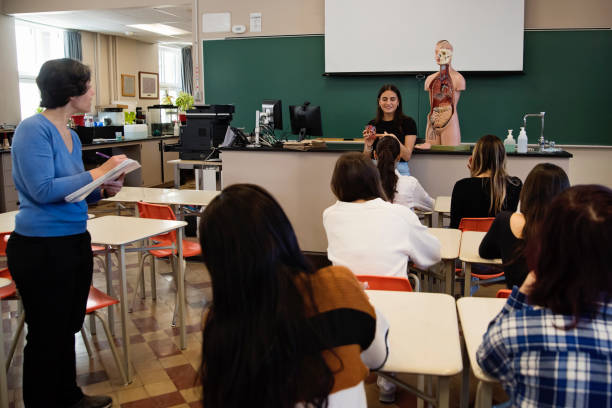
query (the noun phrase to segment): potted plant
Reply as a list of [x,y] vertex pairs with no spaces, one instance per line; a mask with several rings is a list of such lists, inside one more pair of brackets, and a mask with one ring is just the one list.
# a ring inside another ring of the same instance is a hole
[[182,123],[186,123],[186,110],[193,108],[194,100],[193,96],[185,92],[180,91],[178,95],[175,100],[175,104],[179,110],[179,119]]

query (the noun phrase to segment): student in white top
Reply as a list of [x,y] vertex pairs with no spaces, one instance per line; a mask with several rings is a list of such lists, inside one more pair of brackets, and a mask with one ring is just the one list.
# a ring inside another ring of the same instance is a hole
[[440,261],[440,244],[435,237],[427,233],[427,228],[420,223],[417,216],[405,206],[388,202],[382,188],[379,173],[370,159],[361,154],[347,153],[338,158],[330,186],[338,201],[323,212],[323,220],[328,242],[328,258],[335,265],[347,266],[357,275],[372,275],[406,277],[409,258],[419,266],[426,268]]
[[[328,241],[328,258],[335,265],[347,266],[355,275],[375,275],[406,278],[408,263],[411,258],[420,267],[426,268],[440,261],[440,242],[427,232],[427,228],[420,223],[418,218],[408,207],[386,201],[386,196],[382,187],[379,173],[369,157],[355,152],[342,155],[336,163],[331,183],[331,188],[338,201],[323,212],[323,221]],[[377,381],[380,390],[379,401],[386,403],[394,403],[396,386],[380,376]]]
[[387,197],[388,201],[406,206],[412,209],[416,208],[428,211],[432,211],[434,206],[434,199],[431,198],[416,178],[412,176],[402,175],[396,170],[396,165],[400,158],[400,143],[398,139],[392,135],[381,137],[375,150],[374,155],[377,160],[377,167],[379,171],[381,179],[382,187]]

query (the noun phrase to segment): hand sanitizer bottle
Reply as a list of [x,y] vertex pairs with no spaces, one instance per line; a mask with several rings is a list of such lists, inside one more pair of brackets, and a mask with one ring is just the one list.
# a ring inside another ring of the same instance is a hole
[[516,150],[516,142],[512,134],[513,130],[512,129],[508,129],[508,133],[507,137],[504,141],[504,147],[506,151],[506,153],[514,153]]
[[520,153],[527,153],[527,147],[528,141],[526,132],[524,127],[521,127],[521,128],[518,139],[518,143],[517,152]]
[[176,122],[175,120],[173,131],[173,136],[179,136],[180,134],[180,128],[178,120]]

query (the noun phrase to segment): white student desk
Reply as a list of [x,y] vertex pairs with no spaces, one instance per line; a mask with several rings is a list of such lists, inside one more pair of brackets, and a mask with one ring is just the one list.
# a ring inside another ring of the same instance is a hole
[[439,239],[441,256],[443,266],[445,286],[445,293],[452,295],[454,294],[455,279],[455,260],[459,257],[461,238],[461,231],[457,229],[443,228],[429,228],[427,232]]
[[11,232],[14,230],[15,224],[15,216],[17,215],[18,211],[19,210],[15,210],[15,211],[6,212],[0,214],[0,232]]
[[471,292],[471,266],[473,263],[477,263],[497,265],[501,265],[502,263],[501,259],[484,259],[479,256],[479,246],[486,233],[485,232],[467,231],[463,231],[461,239],[461,244],[459,258],[463,263],[463,267],[465,276],[464,291],[464,296],[469,297]]
[[451,205],[451,196],[439,196],[435,198],[434,208],[434,212],[437,213],[437,226],[441,228],[443,225],[443,221],[445,217],[448,218],[450,217]]
[[367,290],[366,293],[376,309],[386,317],[390,324],[389,337],[389,357],[380,371],[429,375],[438,377],[438,397],[429,396],[420,391],[398,381],[392,377],[385,377],[439,407],[449,407],[449,385],[450,377],[460,372],[463,368],[455,303],[451,296],[444,294]]
[[112,197],[103,199],[104,201],[119,202],[128,202],[132,203],[143,202],[157,204],[172,205],[206,206],[221,192],[217,191],[198,190],[176,189],[155,188],[133,187],[122,187],[119,193]]
[[[177,258],[182,259],[183,250],[182,241],[184,227],[187,223],[183,221],[176,221],[117,216],[105,216],[88,220],[87,228],[91,235],[92,243],[116,247],[119,261],[120,279],[120,291],[119,295],[120,301],[122,329],[122,337],[124,356],[124,367],[128,382],[131,382],[130,358],[129,337],[127,333],[128,309],[128,301],[126,271],[126,261],[125,256],[126,252],[143,251],[150,249],[145,247],[125,248],[130,244],[148,239],[154,236],[169,232],[177,229]],[[180,348],[185,349],[185,305],[184,282],[184,268],[182,262],[178,262],[178,275],[177,279],[180,337]],[[110,276],[111,263],[107,262],[107,280]]]
[[[476,352],[482,342],[483,337],[488,327],[489,322],[499,313],[507,299],[468,297],[463,297],[457,301],[457,307],[470,364],[475,376],[479,381],[476,395],[475,408],[480,408],[491,407],[492,401],[492,386],[497,380],[484,373],[476,360]],[[462,393],[461,407],[467,407],[469,395],[469,368],[464,366],[464,375],[463,377],[464,385]]]

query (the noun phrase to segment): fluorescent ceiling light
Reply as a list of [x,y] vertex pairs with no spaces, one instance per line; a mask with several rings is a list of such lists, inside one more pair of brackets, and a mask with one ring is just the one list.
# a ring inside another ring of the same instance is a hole
[[168,36],[173,36],[180,35],[189,34],[189,32],[175,27],[158,23],[153,24],[139,24],[127,25],[127,27],[131,27],[163,35]]

